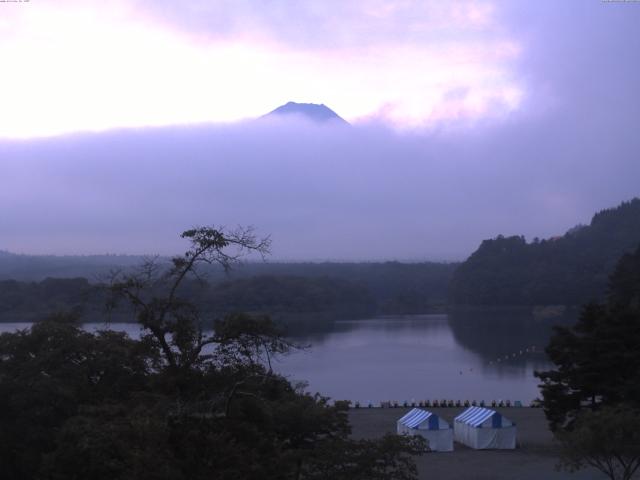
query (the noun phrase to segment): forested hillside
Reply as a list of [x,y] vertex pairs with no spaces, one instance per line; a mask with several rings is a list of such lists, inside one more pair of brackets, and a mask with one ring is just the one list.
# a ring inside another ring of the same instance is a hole
[[326,277],[349,282],[366,288],[375,301],[378,313],[387,314],[398,313],[402,314],[423,313],[435,305],[443,305],[447,302],[448,286],[457,263],[418,262],[414,263],[390,262],[375,262],[341,263],[333,262],[309,263],[249,263],[242,265],[231,272],[231,279],[262,275],[283,276],[293,276],[309,278]]
[[527,243],[523,237],[516,236],[510,237],[499,236],[494,239],[483,241],[479,248],[455,270],[450,286],[450,301],[459,305],[580,305],[592,300],[602,299],[606,293],[608,279],[621,255],[635,250],[640,243],[640,199],[636,198],[615,208],[604,210],[594,215],[590,225],[573,227],[564,236]]
[[[181,297],[198,306],[209,320],[235,312],[250,312],[269,315],[295,322],[297,316],[304,322],[306,314],[322,314],[327,318],[362,318],[376,313],[376,303],[367,289],[349,282],[324,277],[316,278],[307,278],[288,276],[259,276],[243,279],[209,284],[196,281],[184,282],[179,292]],[[63,311],[73,311],[80,315],[84,322],[124,321],[133,319],[133,312],[121,306],[108,311],[106,307],[108,298],[106,285],[92,284],[83,278],[69,279],[58,279],[48,278],[40,282],[20,282],[13,280],[0,281],[0,321],[33,321],[46,317],[50,312]]]
[[[425,271],[417,264],[414,269],[399,264],[364,268],[361,273],[343,271],[343,276],[331,276],[311,275],[305,276],[280,273],[276,275],[260,274],[249,276],[239,273],[225,280],[195,281],[185,282],[180,291],[181,296],[198,305],[211,319],[233,312],[248,312],[269,314],[290,324],[321,319],[353,319],[388,313],[422,313],[436,306],[442,306],[446,292],[446,287],[452,268],[440,268],[435,272]],[[86,278],[47,278],[41,281],[30,282],[11,280],[0,280],[0,321],[9,322],[38,320],[55,311],[75,311],[85,322],[121,321],[131,319],[132,312],[120,308],[106,312],[107,297],[104,283],[89,282]],[[304,271],[318,273],[326,270],[310,268],[310,263]],[[367,276],[373,270],[379,274]]]
[[[189,285],[185,294],[213,315],[230,311],[248,311],[268,313],[272,315],[319,313],[338,318],[357,318],[377,314],[401,314],[422,313],[446,303],[447,287],[456,264],[432,263],[402,263],[396,262],[374,263],[256,263],[236,264],[227,276],[216,269],[203,269],[206,286]],[[53,256],[26,256],[0,252],[0,321],[31,320],[52,311],[73,309],[83,313],[83,319],[90,321],[103,317],[104,299],[97,286],[107,280],[111,270],[127,271],[142,262],[142,257],[116,256],[59,257]],[[157,262],[161,265],[169,259],[158,258]]]
[[204,293],[201,302],[206,311],[223,313],[230,312],[268,312],[272,314],[285,313],[315,313],[330,312],[342,318],[358,318],[375,314],[376,307],[372,296],[366,288],[343,280],[332,279],[327,277],[309,278],[290,276],[257,276],[233,281],[221,282]]
[[5,250],[0,250],[0,280],[40,281],[46,278],[73,278],[84,277],[94,281],[108,274],[111,270],[131,267],[140,264],[143,260],[143,256],[129,255],[27,255],[11,253]]

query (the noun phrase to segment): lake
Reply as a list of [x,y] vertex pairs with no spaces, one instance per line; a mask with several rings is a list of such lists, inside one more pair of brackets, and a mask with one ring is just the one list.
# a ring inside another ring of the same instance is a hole
[[[306,381],[310,392],[319,392],[334,399],[377,403],[390,400],[399,402],[441,399],[463,400],[519,400],[526,403],[539,396],[538,381],[533,375],[534,371],[548,369],[550,365],[543,350],[548,341],[553,323],[567,324],[575,319],[569,318],[541,319],[533,316],[529,310],[510,310],[457,312],[446,314],[395,316],[363,320],[337,321],[313,331],[299,331],[292,337],[295,342],[308,347],[278,359],[273,368],[294,381]],[[140,333],[136,323],[113,323],[110,328],[127,332],[134,337]],[[0,323],[0,332],[29,327],[30,323]],[[104,324],[85,324],[86,329],[104,328]]]

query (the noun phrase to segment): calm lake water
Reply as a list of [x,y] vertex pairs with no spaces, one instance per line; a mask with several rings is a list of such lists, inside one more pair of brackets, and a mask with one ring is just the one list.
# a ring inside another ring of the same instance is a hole
[[[495,312],[474,312],[377,318],[367,320],[337,321],[315,332],[298,332],[292,340],[309,347],[281,357],[273,367],[293,381],[306,381],[310,392],[319,392],[334,399],[346,399],[363,403],[391,400],[404,401],[433,399],[518,400],[527,403],[540,395],[533,372],[551,367],[543,351],[550,336],[552,325],[571,322],[572,318],[536,319],[529,312],[503,310]],[[139,327],[136,323],[110,324],[111,329],[126,331],[132,336],[139,336]],[[0,332],[29,327],[28,323],[0,323]],[[87,329],[105,328],[103,324],[86,324]]]

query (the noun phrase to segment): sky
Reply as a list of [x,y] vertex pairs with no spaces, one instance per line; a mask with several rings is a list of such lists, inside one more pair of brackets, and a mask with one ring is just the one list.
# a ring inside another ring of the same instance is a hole
[[7,137],[28,137],[77,131],[199,122],[226,122],[255,117],[291,99],[331,105],[350,121],[377,118],[402,126],[424,126],[436,122],[505,114],[519,107],[525,88],[513,67],[521,54],[522,44],[501,25],[497,6],[482,1],[437,2],[397,0],[341,1],[233,0],[177,2],[173,0],[35,1],[3,5],[0,14],[0,60],[8,73],[0,98],[11,114],[1,116],[0,135]]
[[[177,233],[194,225],[250,225],[273,238],[273,258],[289,260],[461,260],[470,254],[482,240],[499,234],[547,237],[563,233],[577,223],[588,223],[594,212],[640,195],[640,136],[636,134],[640,109],[640,2],[594,1],[482,1],[344,0],[336,1],[234,0],[177,2],[164,0],[58,1],[0,2],[0,63],[3,73],[0,91],[0,249],[23,253],[174,253],[183,248]],[[324,103],[350,122],[352,127],[320,126],[298,119],[259,121],[253,120],[287,101]]]

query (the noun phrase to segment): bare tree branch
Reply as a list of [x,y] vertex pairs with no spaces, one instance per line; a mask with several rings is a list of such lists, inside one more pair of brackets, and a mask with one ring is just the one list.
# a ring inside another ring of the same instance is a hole
[[[228,230],[223,227],[195,227],[182,233],[181,237],[189,241],[191,245],[183,255],[173,257],[168,268],[163,268],[157,257],[145,258],[143,262],[134,272],[126,274],[121,271],[112,272],[109,285],[112,298],[110,302],[113,307],[117,298],[122,298],[131,305],[141,326],[148,331],[162,352],[168,365],[177,369],[189,367],[202,358],[203,349],[207,346],[219,342],[221,338],[214,336],[205,337],[199,311],[193,304],[180,298],[179,292],[186,279],[192,277],[203,283],[203,278],[197,269],[200,264],[217,264],[227,271],[242,258],[252,253],[259,254],[263,259],[269,252],[271,242],[269,237],[258,238],[251,227]],[[271,346],[276,349],[280,346],[266,342],[263,347]],[[269,355],[267,360],[270,366],[271,360]]]

